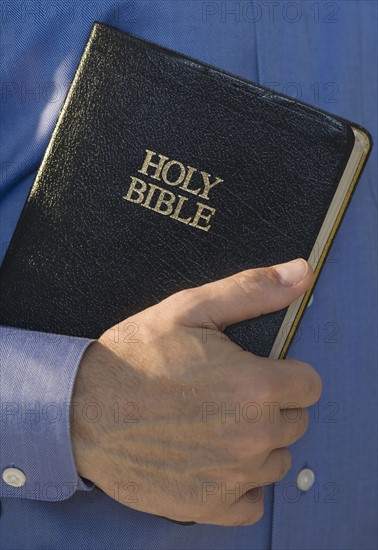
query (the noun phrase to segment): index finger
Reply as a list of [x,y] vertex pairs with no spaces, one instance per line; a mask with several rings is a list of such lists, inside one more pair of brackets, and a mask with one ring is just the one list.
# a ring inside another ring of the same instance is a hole
[[[307,363],[292,359],[273,359],[255,356],[249,352],[245,352],[249,357],[246,356],[246,360],[251,363],[250,367],[259,365],[259,373],[256,379],[256,368],[250,368],[251,378],[250,382],[262,386],[254,388],[257,394],[261,393],[261,398],[279,403],[281,409],[294,408],[303,408],[311,406],[318,401],[321,395],[322,387],[322,382],[320,376],[312,366]],[[248,384],[244,378],[243,385],[245,382],[248,389]],[[246,374],[248,379],[248,367]]]

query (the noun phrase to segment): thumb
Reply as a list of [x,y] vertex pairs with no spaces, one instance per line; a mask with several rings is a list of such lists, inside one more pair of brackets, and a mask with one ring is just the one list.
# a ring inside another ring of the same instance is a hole
[[181,316],[194,325],[200,325],[205,321],[211,321],[222,331],[226,326],[281,309],[287,306],[308,289],[313,281],[313,272],[311,266],[303,258],[265,268],[250,269],[220,280],[189,290],[191,296],[187,295],[185,311]]

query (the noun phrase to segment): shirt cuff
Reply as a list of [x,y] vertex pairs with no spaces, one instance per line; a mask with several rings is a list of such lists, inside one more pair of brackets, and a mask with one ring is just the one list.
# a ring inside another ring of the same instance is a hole
[[2,475],[0,483],[0,496],[47,501],[59,501],[67,499],[77,490],[88,490],[94,487],[92,483],[80,478],[76,468],[72,449],[70,429],[70,413],[73,388],[80,361],[86,349],[95,340],[30,331],[11,327],[0,327],[0,391],[1,413],[0,438],[0,470]]

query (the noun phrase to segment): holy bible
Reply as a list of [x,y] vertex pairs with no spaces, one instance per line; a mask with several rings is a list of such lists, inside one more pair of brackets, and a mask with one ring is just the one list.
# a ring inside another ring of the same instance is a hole
[[[1,324],[52,333],[97,338],[110,327],[175,292],[221,278],[246,269],[272,265],[300,257],[310,260],[317,278],[369,152],[370,136],[363,128],[335,116],[185,56],[124,33],[103,24],[95,23],[5,258],[0,274]],[[243,348],[263,356],[284,357],[309,298],[312,289],[286,309],[226,328],[227,334]],[[124,336],[132,337],[126,323]]]

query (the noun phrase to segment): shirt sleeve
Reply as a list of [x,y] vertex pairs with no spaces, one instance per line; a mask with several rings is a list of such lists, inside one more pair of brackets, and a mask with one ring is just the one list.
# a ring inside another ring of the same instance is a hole
[[31,331],[10,327],[0,327],[0,391],[1,413],[0,438],[0,497],[12,497],[48,501],[59,501],[67,499],[77,490],[90,490],[94,484],[79,477],[75,464],[72,448],[70,430],[70,415],[74,410],[75,404],[71,401],[75,378],[83,353],[94,340]]

